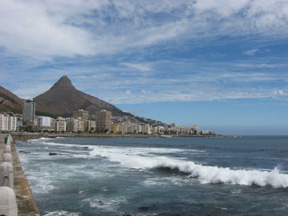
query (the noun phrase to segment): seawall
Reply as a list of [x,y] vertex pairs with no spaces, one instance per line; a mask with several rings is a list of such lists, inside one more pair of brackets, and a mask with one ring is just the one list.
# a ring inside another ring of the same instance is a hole
[[[18,209],[18,216],[40,216],[40,213],[37,206],[32,193],[30,186],[22,168],[22,166],[17,152],[11,136],[9,136],[11,148],[11,152],[13,165],[14,183],[14,191],[16,196],[16,200]],[[5,139],[5,135],[0,135],[0,145],[2,146],[6,145],[4,143]]]

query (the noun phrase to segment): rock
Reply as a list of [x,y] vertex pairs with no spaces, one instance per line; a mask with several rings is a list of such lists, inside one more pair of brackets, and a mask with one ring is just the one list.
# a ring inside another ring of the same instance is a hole
[[49,153],[49,155],[53,156],[58,155],[58,153]]
[[19,153],[22,153],[27,154],[31,152],[23,151],[19,151]]
[[155,205],[151,206],[152,207],[147,206],[139,207],[139,210],[146,211],[152,208],[155,208],[157,206]]
[[139,207],[139,210],[147,211],[149,208],[150,207],[145,206],[143,207]]

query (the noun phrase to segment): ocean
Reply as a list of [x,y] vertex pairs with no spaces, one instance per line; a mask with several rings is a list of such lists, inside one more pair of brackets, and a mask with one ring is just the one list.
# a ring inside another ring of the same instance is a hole
[[208,138],[200,137],[142,138],[46,138],[24,141],[17,141],[15,145],[41,215],[50,216],[92,216],[96,215],[105,216],[129,216],[159,215],[224,216],[273,216],[286,216],[288,212],[288,137],[254,137],[236,137]]

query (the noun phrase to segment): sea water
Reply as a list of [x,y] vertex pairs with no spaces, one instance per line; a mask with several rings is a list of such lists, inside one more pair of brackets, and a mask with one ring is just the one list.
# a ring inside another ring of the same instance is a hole
[[[44,138],[36,140],[17,141],[16,146],[23,168],[29,182],[41,215],[51,216],[130,215],[162,215],[229,216],[233,215],[246,216],[258,216],[263,215],[284,216],[288,215],[288,137],[234,137],[212,138],[186,138],[175,137],[171,138]],[[58,155],[48,155],[54,152]]]

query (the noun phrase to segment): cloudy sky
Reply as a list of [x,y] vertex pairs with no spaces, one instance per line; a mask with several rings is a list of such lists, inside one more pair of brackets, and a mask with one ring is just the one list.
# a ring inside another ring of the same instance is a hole
[[192,126],[197,123],[201,129],[213,130],[223,134],[288,134],[288,0],[282,0],[156,0],[60,0],[0,0],[0,85],[22,98],[32,98],[46,91],[63,75],[67,75],[77,89],[100,98],[136,115],[159,120],[169,123],[174,122],[178,125]]

